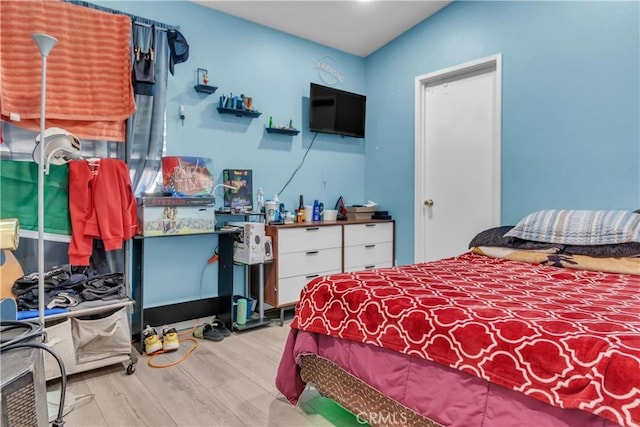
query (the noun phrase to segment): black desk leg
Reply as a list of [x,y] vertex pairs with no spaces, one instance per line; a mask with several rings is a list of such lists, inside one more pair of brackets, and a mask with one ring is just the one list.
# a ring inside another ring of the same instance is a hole
[[217,316],[226,326],[230,330],[232,330],[232,306],[233,284],[233,253],[234,233],[222,233],[218,235],[218,253],[219,257],[218,266],[218,297],[220,300],[220,310]]

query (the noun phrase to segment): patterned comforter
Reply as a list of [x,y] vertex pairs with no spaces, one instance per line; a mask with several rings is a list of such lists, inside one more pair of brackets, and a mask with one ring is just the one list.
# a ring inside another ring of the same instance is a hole
[[443,364],[515,390],[558,407],[582,409],[626,426],[640,425],[640,276],[560,268],[495,258],[468,253],[457,257],[426,263],[369,271],[338,274],[314,279],[303,289],[291,327],[383,347]]

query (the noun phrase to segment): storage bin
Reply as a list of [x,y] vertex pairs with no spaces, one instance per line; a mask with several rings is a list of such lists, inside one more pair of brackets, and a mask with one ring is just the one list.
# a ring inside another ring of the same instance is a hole
[[[59,323],[46,327],[46,340],[43,344],[50,348],[62,359],[66,373],[70,373],[74,371],[76,365],[74,344],[72,339],[71,324],[71,320],[67,319]],[[55,358],[49,353],[44,351],[44,357],[45,379],[47,380],[60,376],[60,368]]]
[[106,317],[95,319],[90,319],[72,318],[72,332],[76,355],[76,360],[77,364],[90,362],[124,354],[131,353],[131,336],[129,328],[127,309],[125,307]]

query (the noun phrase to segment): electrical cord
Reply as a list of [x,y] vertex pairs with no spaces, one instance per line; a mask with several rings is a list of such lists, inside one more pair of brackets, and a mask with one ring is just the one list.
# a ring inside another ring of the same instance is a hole
[[290,177],[284,185],[282,189],[276,194],[280,196],[291,181],[303,164],[315,140],[318,135],[318,132],[316,132],[309,146],[304,155],[302,160]]
[[207,267],[217,261],[218,261],[219,257],[218,250],[218,245],[214,250],[214,254],[209,258],[207,262],[203,267],[201,271],[199,290],[199,298],[202,299],[202,295],[203,283],[204,275]]
[[7,351],[23,348],[36,348],[41,349],[51,354],[59,365],[61,376],[61,390],[57,418],[51,422],[51,426],[60,427],[64,425],[63,415],[66,395],[67,376],[63,361],[60,356],[47,346],[40,343],[30,342],[33,338],[39,337],[45,334],[45,330],[44,325],[35,325],[29,322],[17,321],[8,321],[4,320],[0,322],[0,330],[6,337],[6,332],[12,330],[22,328],[27,329],[27,332],[7,340],[0,338],[0,353]]

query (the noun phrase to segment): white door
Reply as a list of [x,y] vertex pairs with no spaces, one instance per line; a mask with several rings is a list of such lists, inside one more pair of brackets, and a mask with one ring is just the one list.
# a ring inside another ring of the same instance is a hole
[[500,154],[501,136],[501,90],[500,55],[418,77],[416,79],[415,240],[415,262],[423,262],[458,255],[468,250],[469,241],[480,231],[500,224],[501,192],[501,158]]

